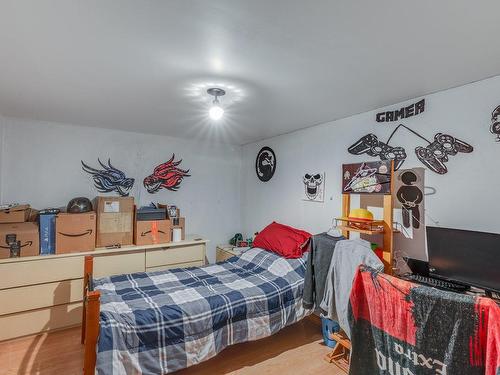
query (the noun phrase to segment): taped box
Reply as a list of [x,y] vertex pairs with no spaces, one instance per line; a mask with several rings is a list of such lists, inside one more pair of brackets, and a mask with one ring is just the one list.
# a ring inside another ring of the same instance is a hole
[[97,213],[96,247],[118,246],[133,245],[134,197],[105,197],[99,196],[94,201],[94,207]]

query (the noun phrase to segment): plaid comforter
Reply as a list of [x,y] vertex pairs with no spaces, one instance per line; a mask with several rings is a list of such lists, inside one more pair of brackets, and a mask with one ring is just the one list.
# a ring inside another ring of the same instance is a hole
[[124,374],[166,374],[199,363],[212,357],[230,345],[270,336],[286,326],[296,322],[310,312],[302,308],[302,301],[305,267],[305,257],[300,259],[285,259],[273,253],[259,249],[251,249],[239,257],[234,257],[220,264],[147,273],[128,274],[103,278],[95,281],[95,286],[101,293],[100,331],[97,356],[97,373],[109,375]]

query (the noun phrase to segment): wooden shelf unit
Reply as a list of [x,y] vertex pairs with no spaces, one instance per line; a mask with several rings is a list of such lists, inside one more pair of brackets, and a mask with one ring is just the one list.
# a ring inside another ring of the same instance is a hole
[[[377,220],[372,223],[375,225],[379,225],[384,229],[376,230],[366,230],[357,228],[347,225],[341,225],[338,227],[342,230],[344,237],[349,238],[349,232],[357,232],[362,234],[371,235],[379,234],[383,236],[383,243],[381,247],[383,251],[384,272],[392,275],[393,271],[393,236],[394,232],[393,211],[394,206],[392,194],[394,187],[394,170],[393,163],[391,163],[390,194],[383,194],[383,216],[382,220]],[[349,215],[351,204],[351,194],[342,194],[342,218],[347,218]]]

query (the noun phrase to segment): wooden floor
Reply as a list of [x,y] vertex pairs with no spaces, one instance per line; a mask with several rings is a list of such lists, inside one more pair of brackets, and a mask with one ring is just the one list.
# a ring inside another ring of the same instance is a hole
[[[323,344],[320,329],[316,321],[306,319],[283,330],[274,336],[257,341],[236,345],[228,348],[216,357],[199,365],[177,372],[176,375],[197,375],[236,374],[240,375],[297,374],[303,375],[314,374],[327,374],[338,375],[343,374],[335,366],[324,361],[323,357],[331,350]],[[82,362],[82,347],[79,342],[80,338],[80,330],[75,328],[52,333],[29,337],[0,343],[0,375],[28,374],[51,375],[70,375],[81,374]]]

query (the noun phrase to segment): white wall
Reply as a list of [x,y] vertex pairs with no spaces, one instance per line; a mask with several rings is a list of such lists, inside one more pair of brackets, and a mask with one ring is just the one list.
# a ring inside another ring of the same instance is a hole
[[[97,157],[104,161],[111,157],[112,164],[125,172],[127,176],[137,179],[131,194],[136,198],[136,204],[145,205],[152,201],[179,205],[186,219],[188,233],[201,235],[210,240],[209,260],[213,262],[216,243],[224,243],[236,232],[240,231],[240,173],[241,147],[135,133],[7,118],[0,118],[0,202],[27,202],[38,208],[65,206],[70,199],[77,196],[95,197],[98,193],[93,186],[90,176],[82,171],[80,159],[92,166],[98,166]],[[190,169],[191,177],[185,178],[178,192],[172,192],[164,189],[155,194],[148,194],[142,184],[144,177],[152,173],[154,167],[170,158],[173,153],[183,160],[181,167]]]
[[[248,234],[258,230],[274,220],[303,228],[314,233],[327,230],[333,218],[341,213],[341,167],[342,163],[378,160],[367,156],[355,156],[348,153],[347,148],[361,137],[372,132],[385,141],[398,123],[375,123],[376,110],[280,136],[244,146],[243,151],[242,186],[242,224]],[[426,218],[428,226],[437,223],[443,226],[499,232],[500,201],[497,196],[500,184],[500,143],[495,142],[489,130],[491,112],[500,102],[500,76],[427,96],[425,113],[401,122],[432,140],[436,132],[444,132],[468,142],[474,146],[474,153],[452,156],[447,164],[449,171],[446,175],[438,175],[431,171],[426,170],[426,185],[434,187],[437,191],[435,195],[426,197]],[[307,172],[320,172],[326,171],[326,188],[325,203],[302,202],[303,192],[302,175]],[[274,149],[277,159],[277,169],[273,178],[265,184],[257,179],[254,169],[256,154],[263,145]],[[415,156],[414,148],[425,143],[408,132],[400,130],[390,144],[403,146],[409,155],[403,167],[423,166]],[[403,106],[415,102],[414,98],[400,105]],[[386,109],[396,109],[401,106],[397,104]],[[335,102],[324,104],[335,106]]]

